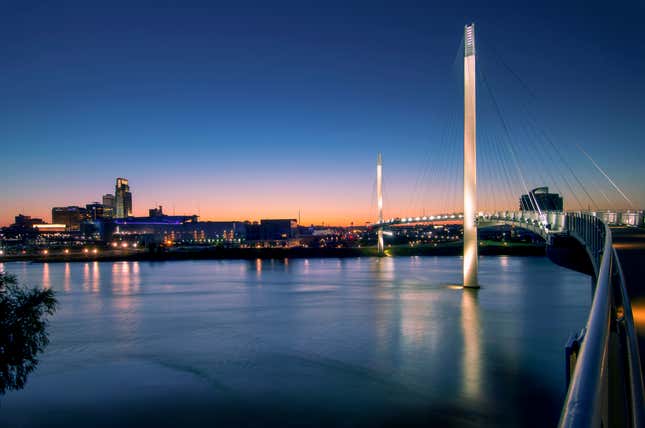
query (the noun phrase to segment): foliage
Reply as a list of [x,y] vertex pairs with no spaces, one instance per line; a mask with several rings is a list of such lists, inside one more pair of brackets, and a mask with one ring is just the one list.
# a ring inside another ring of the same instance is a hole
[[53,315],[56,309],[57,302],[54,292],[49,289],[26,288],[18,285],[15,276],[4,272],[0,272],[0,395],[9,390],[15,390],[23,388],[30,372],[34,370],[38,363],[37,357],[45,348],[49,342],[47,330],[47,316]]

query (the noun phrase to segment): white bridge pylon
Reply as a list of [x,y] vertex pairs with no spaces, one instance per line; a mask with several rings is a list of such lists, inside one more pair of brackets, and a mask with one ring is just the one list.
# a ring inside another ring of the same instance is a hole
[[[464,33],[464,181],[464,212],[458,216],[463,222],[464,237],[463,244],[463,287],[478,288],[478,250],[476,208],[477,193],[476,188],[477,163],[476,158],[476,84],[475,29],[474,24],[465,26]],[[384,251],[383,232],[383,227],[387,222],[383,221],[382,210],[383,206],[382,191],[382,162],[381,153],[377,155],[377,184],[378,218],[377,228],[378,240],[378,254],[382,256]],[[457,215],[453,214],[443,219],[438,218],[435,220],[442,220],[455,219]],[[425,216],[422,221],[428,221]],[[416,221],[421,221],[421,218],[416,218]],[[435,221],[434,215],[430,220]]]
[[478,288],[478,243],[477,239],[476,206],[477,197],[476,184],[476,171],[477,167],[476,156],[476,81],[475,32],[474,24],[465,26],[464,34],[464,159],[463,193],[464,197],[463,230],[464,235],[463,246],[463,287]]

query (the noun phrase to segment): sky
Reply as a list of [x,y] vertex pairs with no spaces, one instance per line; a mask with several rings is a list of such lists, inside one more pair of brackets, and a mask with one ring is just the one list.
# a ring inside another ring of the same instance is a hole
[[[645,208],[645,51],[639,30],[645,7],[642,2],[607,3],[479,2],[323,2],[77,2],[5,2],[0,8],[0,174],[0,225],[8,225],[19,212],[51,221],[51,207],[91,203],[114,191],[115,177],[129,178],[135,215],[145,215],[152,206],[163,205],[167,214],[199,214],[203,220],[251,220],[301,217],[302,224],[363,224],[376,218],[375,165],[377,151],[384,154],[385,217],[459,210],[463,104],[461,41],[464,24],[476,22],[479,208],[514,208],[521,192],[546,184],[563,194],[566,208]],[[610,177],[626,196],[622,197],[589,158]]]

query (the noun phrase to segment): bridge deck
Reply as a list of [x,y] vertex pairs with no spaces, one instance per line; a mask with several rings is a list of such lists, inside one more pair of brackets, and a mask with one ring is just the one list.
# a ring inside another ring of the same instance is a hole
[[624,273],[627,291],[631,302],[635,329],[638,336],[640,358],[641,362],[641,367],[645,368],[645,228],[612,227],[612,235],[614,246],[617,252]]

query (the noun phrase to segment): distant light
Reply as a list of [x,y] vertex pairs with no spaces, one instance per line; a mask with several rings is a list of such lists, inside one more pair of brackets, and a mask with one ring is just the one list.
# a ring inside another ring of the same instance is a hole
[[126,242],[124,242],[120,245],[124,248],[127,248],[128,247],[128,243]]
[[84,253],[88,253],[89,251],[89,249],[85,248],[83,250]]
[[96,248],[92,250],[92,253],[97,254],[98,252],[98,251]]
[[118,243],[117,242],[113,242],[112,245],[112,247],[117,247],[118,245]]
[[136,244],[135,242],[132,246],[135,248],[138,246],[137,242]]
[[43,254],[46,255],[48,254],[48,250],[46,248],[44,251],[43,249]]
[[4,251],[2,250],[0,250],[0,256],[3,255],[4,255]]
[[69,249],[64,249],[64,253],[67,254],[69,254]]

